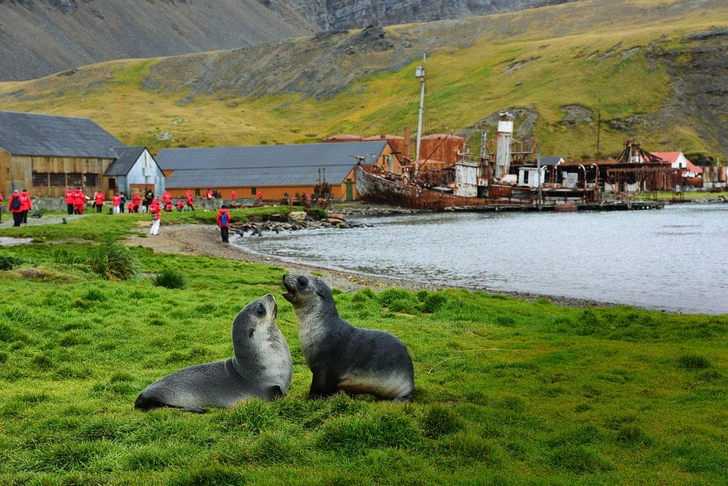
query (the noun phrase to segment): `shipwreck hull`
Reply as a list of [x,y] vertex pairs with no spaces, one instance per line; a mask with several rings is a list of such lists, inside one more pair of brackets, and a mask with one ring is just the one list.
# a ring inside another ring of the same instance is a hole
[[406,182],[394,175],[385,173],[379,174],[373,172],[373,168],[358,166],[356,170],[356,187],[360,198],[368,202],[395,205],[411,209],[422,209],[440,211],[455,207],[468,208],[486,208],[493,202],[487,199],[456,196],[450,193],[425,188]]

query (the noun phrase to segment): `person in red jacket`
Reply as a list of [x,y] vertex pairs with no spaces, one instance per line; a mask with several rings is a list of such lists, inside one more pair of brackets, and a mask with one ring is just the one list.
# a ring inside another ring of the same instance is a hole
[[75,191],[69,186],[66,192],[65,197],[65,202],[67,206],[67,211],[70,216],[74,213]]
[[102,192],[98,190],[94,197],[97,213],[101,213],[102,211],[105,198]]
[[232,190],[231,193],[231,199],[234,203],[237,199],[237,194],[235,190]]
[[[141,197],[139,193],[134,193],[132,197],[132,202],[130,205],[130,212],[133,212],[137,213],[139,212],[139,208],[141,204]],[[131,208],[133,204],[133,211]]]
[[166,189],[162,195],[162,200],[164,204],[165,208],[169,205],[170,205],[172,201],[172,197],[170,193],[169,193]]
[[86,201],[86,197],[81,187],[78,187],[74,194],[74,203],[73,210],[74,214],[82,214],[85,206]]
[[13,215],[14,223],[13,227],[20,227],[22,220],[22,205],[20,199],[20,194],[18,190],[14,190],[8,202],[8,207]]
[[112,200],[113,214],[120,214],[121,201],[121,197],[118,193],[114,193],[116,194],[112,197]]
[[150,232],[150,235],[158,235],[161,219],[161,208],[159,202],[155,197],[149,206],[149,212],[151,213],[153,222]]
[[216,217],[217,224],[220,229],[223,244],[224,243],[228,243],[229,233],[229,226],[231,221],[231,217],[226,205],[222,205],[220,209],[217,214],[217,219]]
[[20,195],[21,208],[22,212],[22,222],[27,224],[27,217],[28,213],[32,208],[32,202],[30,197],[26,189],[23,189]]
[[184,208],[184,203],[181,198],[177,202],[176,207],[178,212],[181,212]]
[[187,206],[193,211],[194,211],[193,199],[192,192],[189,190],[187,190],[186,193]]

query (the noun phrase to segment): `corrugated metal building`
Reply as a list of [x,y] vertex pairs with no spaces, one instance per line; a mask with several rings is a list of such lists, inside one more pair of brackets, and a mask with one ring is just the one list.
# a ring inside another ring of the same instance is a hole
[[122,192],[128,195],[138,192],[143,195],[147,189],[151,189],[155,194],[162,194],[165,189],[165,183],[164,174],[154,158],[145,147],[124,147],[115,149],[118,157],[108,168],[104,174],[108,179],[109,192]]
[[207,190],[219,191],[224,199],[230,199],[231,191],[235,191],[240,199],[254,198],[259,189],[266,200],[280,200],[287,194],[291,197],[303,193],[315,194],[317,185],[328,182],[332,197],[341,200],[358,199],[354,182],[354,167],[359,162],[369,164],[375,163],[396,173],[401,173],[401,164],[387,141],[262,146],[162,149],[156,159],[166,178],[166,189],[175,197],[182,197],[188,189],[198,196],[204,195]]
[[0,189],[5,195],[15,190],[27,189],[33,197],[62,198],[68,186],[82,187],[87,195],[100,190],[106,193],[107,187],[102,175],[117,156],[113,147],[124,147],[122,143],[89,119],[14,112],[0,111]]

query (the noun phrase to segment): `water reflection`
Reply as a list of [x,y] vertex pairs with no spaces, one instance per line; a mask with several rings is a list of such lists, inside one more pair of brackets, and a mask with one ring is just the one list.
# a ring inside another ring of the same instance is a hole
[[685,205],[668,206],[665,210],[592,213],[465,213],[383,217],[366,221],[374,226],[368,228],[308,230],[236,240],[246,249],[296,262],[371,274],[439,283],[469,288],[523,292],[604,301],[679,312],[728,313],[728,253],[724,248],[728,238],[728,205]]

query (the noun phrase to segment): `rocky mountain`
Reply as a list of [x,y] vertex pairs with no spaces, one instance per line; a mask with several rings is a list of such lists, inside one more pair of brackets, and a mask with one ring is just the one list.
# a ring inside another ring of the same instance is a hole
[[358,28],[469,17],[570,1],[563,0],[350,0],[345,2],[294,0],[117,0],[0,0],[0,81],[28,80],[89,64],[118,59],[160,57],[189,53],[233,48],[277,41],[329,30]]
[[[362,29],[320,30],[335,24],[327,3],[271,0],[253,6],[256,12],[277,12],[277,19],[303,19],[313,35],[283,38],[228,49],[143,60],[129,60],[89,65],[25,83],[0,83],[0,109],[90,117],[127,144],[144,145],[154,151],[167,147],[313,142],[335,134],[397,134],[417,116],[409,89],[415,85],[410,70],[427,54],[428,80],[427,113],[438,118],[436,126],[425,127],[426,134],[451,132],[465,137],[471,147],[477,147],[480,131],[492,131],[500,111],[509,110],[516,116],[517,136],[535,136],[543,153],[585,160],[594,155],[596,134],[601,133],[600,154],[616,155],[631,136],[651,151],[683,150],[695,163],[728,158],[728,96],[728,7],[723,0],[587,0],[516,12],[383,27],[372,25]],[[154,8],[161,12],[194,12],[202,0],[143,0],[121,7],[108,1],[109,8]],[[61,1],[23,0],[46,13],[69,11],[66,16],[106,4],[103,0]],[[4,8],[26,9],[17,1],[0,0],[1,20],[7,26]],[[389,3],[389,19],[413,4],[403,1]],[[245,1],[219,0],[218,5],[240,7]],[[184,33],[197,31],[181,21],[175,24]],[[342,22],[368,18],[353,11]],[[465,2],[472,14],[478,0]],[[360,2],[361,7],[374,9],[374,2]],[[441,5],[457,5],[456,0],[442,0]],[[421,10],[432,4],[426,0],[419,3]],[[457,10],[442,10],[453,16]]]

